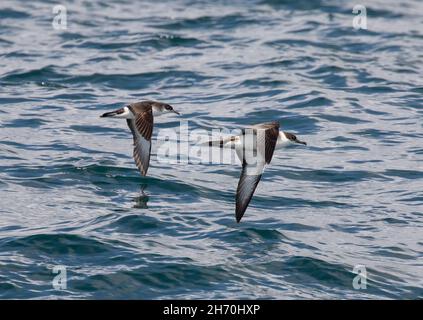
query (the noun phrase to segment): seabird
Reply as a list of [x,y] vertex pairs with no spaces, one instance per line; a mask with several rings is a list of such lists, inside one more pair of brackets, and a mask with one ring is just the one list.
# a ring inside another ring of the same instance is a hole
[[240,135],[214,141],[209,141],[209,146],[217,146],[221,148],[235,148],[238,157],[242,163],[242,169],[236,193],[236,205],[235,216],[238,223],[240,222],[248,206],[256,188],[261,178],[265,165],[270,163],[275,149],[279,149],[292,144],[301,144],[306,145],[306,142],[299,140],[294,134],[287,132],[279,131],[279,122],[264,123],[258,124],[242,130]]
[[122,118],[126,119],[128,125],[133,135],[134,148],[133,155],[136,164],[142,175],[146,176],[149,164],[151,149],[151,141],[154,121],[154,117],[166,113],[175,113],[179,115],[179,113],[173,109],[173,107],[168,104],[155,101],[143,101],[130,104],[120,109],[111,112],[107,112],[99,117],[107,117]]

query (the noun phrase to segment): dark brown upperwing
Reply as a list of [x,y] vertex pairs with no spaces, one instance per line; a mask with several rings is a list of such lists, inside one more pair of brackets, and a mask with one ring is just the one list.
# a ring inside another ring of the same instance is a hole
[[151,141],[152,134],[153,130],[153,125],[154,123],[152,111],[153,110],[149,109],[136,115],[135,122],[136,129],[143,138],[149,141]]
[[275,122],[274,124],[273,122],[273,127],[266,129],[265,136],[265,160],[266,164],[269,164],[272,158],[275,148],[279,135],[279,123]]
[[149,165],[151,149],[151,140],[153,128],[153,117],[151,109],[142,112],[137,114],[135,119],[127,119],[127,123],[133,135],[134,145],[134,149],[133,156],[136,164],[142,175],[146,176]]

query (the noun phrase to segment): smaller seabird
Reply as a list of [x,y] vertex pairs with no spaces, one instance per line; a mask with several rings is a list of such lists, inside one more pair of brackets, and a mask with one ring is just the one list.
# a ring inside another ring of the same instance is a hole
[[242,169],[236,193],[236,208],[235,213],[236,221],[239,223],[247,208],[263,173],[265,165],[270,163],[275,149],[279,149],[292,144],[301,144],[306,145],[306,142],[299,140],[294,134],[287,132],[279,131],[279,122],[271,122],[269,123],[263,123],[255,125],[249,128],[243,129],[240,135],[214,141],[209,141],[209,146],[217,146],[221,148],[235,148],[238,157],[242,163]]
[[166,113],[175,113],[179,115],[179,113],[173,109],[173,107],[168,104],[155,101],[143,101],[130,104],[120,109],[111,112],[107,112],[99,117],[105,117],[122,118],[126,119],[128,125],[133,135],[134,148],[133,155],[135,162],[142,175],[145,176],[149,167],[151,148],[151,141],[154,121],[154,117]]

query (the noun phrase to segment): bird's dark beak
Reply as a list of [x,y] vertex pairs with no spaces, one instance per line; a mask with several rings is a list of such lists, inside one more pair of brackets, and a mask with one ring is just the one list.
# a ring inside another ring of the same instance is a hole
[[182,115],[180,113],[175,110],[172,111],[178,115]]
[[301,144],[306,145],[308,144],[304,141],[301,141],[297,139],[296,141],[295,139],[295,142]]
[[122,108],[111,112],[107,112],[101,115],[100,117],[111,117],[115,116],[124,112],[124,109]]

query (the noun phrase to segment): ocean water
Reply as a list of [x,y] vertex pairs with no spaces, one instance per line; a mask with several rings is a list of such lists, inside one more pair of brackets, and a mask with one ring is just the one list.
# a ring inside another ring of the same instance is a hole
[[[109,299],[227,299],[423,299],[423,1],[359,1],[367,8],[367,29],[353,29],[353,1],[259,1],[66,1],[66,30],[62,19],[53,25],[55,1],[0,1],[0,299],[104,298]],[[170,129],[180,133],[181,123],[188,123],[189,130],[221,128],[231,129],[274,120],[309,144],[276,151],[240,224],[234,221],[235,192],[241,165],[157,161],[159,130]],[[144,98],[168,102],[183,116],[164,116],[156,120],[149,176],[141,178],[132,159],[132,138],[124,120],[100,119],[98,115]]]

